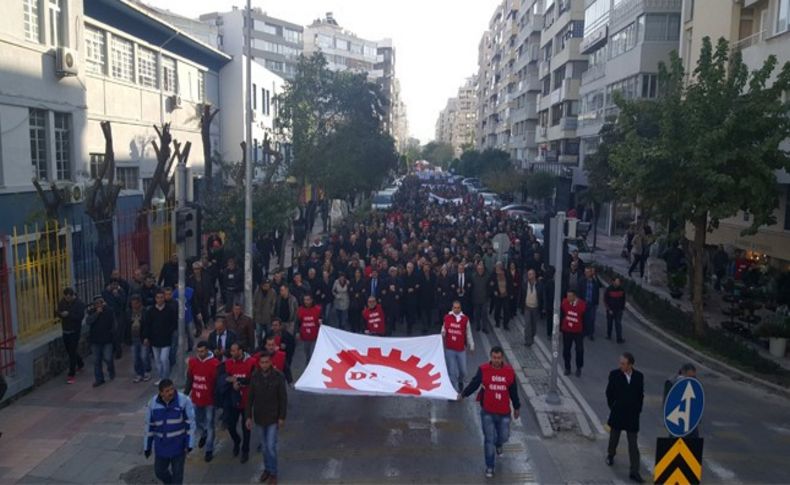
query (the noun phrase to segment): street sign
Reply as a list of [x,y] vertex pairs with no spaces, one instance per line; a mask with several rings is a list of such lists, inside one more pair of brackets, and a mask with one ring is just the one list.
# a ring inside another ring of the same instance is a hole
[[699,425],[704,410],[704,392],[701,383],[695,378],[682,378],[675,383],[667,395],[664,405],[664,420],[666,428],[671,435],[677,437],[683,437],[689,434]]
[[699,484],[701,480],[702,468],[702,461],[703,439],[699,438],[658,438],[656,449],[656,464],[654,470],[654,483],[658,484],[675,485]]

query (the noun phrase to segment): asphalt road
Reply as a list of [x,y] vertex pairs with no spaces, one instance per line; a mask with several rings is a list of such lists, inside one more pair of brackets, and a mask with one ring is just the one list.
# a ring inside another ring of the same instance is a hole
[[[704,441],[703,480],[707,482],[730,483],[790,483],[790,401],[744,382],[739,382],[697,365],[699,378],[704,385],[706,405],[700,430]],[[684,355],[641,329],[641,325],[627,312],[624,318],[624,345],[605,339],[605,315],[601,306],[598,313],[596,341],[585,340],[585,365],[582,377],[569,376],[569,380],[575,385],[588,402],[603,426],[608,416],[605,389],[609,371],[617,367],[619,353],[630,350],[635,356],[637,369],[644,373],[646,394],[639,437],[643,463],[651,465],[655,463],[655,438],[669,436],[663,424],[663,386],[666,379],[675,374],[682,363],[687,361]],[[627,478],[627,452],[625,436],[622,436],[616,460],[617,476]],[[600,456],[603,463],[606,443],[602,441]]]

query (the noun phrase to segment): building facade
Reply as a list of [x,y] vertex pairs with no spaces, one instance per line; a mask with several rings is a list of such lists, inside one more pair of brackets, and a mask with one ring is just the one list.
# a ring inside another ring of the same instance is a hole
[[[719,2],[715,0],[683,0],[681,27],[680,50],[686,72],[692,72],[697,63],[703,38],[708,35],[714,42],[721,37],[729,40],[732,48],[740,51],[750,71],[759,69],[769,55],[777,56],[778,66],[790,61],[790,0],[737,0],[733,2]],[[742,236],[740,232],[750,224],[749,214],[741,212],[720,222],[719,227],[707,236],[708,244],[720,244],[745,250],[753,259],[764,259],[771,265],[790,271],[790,175],[785,171],[777,171],[777,196],[780,204],[775,213],[777,224],[761,227],[756,235]],[[785,141],[784,149],[790,149],[790,141]]]
[[477,112],[477,104],[476,99],[477,85],[476,76],[470,76],[459,89],[456,97],[448,98],[446,106],[440,113],[437,119],[435,137],[436,141],[447,143],[453,146],[456,157],[460,156],[464,146],[474,146]]

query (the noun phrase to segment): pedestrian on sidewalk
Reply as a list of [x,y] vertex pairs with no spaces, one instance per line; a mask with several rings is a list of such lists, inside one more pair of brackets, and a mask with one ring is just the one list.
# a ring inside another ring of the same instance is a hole
[[215,435],[214,425],[215,421],[215,396],[217,388],[217,380],[220,373],[221,362],[210,353],[207,341],[199,341],[196,346],[196,355],[190,358],[188,362],[187,379],[184,393],[190,396],[194,406],[196,429],[200,431],[199,448],[206,447],[204,458],[205,462],[210,462],[213,458]]
[[142,300],[138,294],[133,294],[130,299],[129,323],[128,326],[130,330],[135,376],[132,382],[137,383],[150,380],[151,366],[148,347],[145,346],[143,339],[143,324],[145,316]]
[[[238,457],[241,450],[241,464],[245,463],[249,460],[250,433],[245,424],[245,418],[244,411],[247,403],[250,379],[255,367],[255,362],[237,343],[233,343],[230,347],[231,358],[224,361],[226,378],[231,387],[228,391],[231,397],[225,399],[226,408],[224,412],[227,428],[233,443],[233,456]],[[238,423],[241,419],[242,437],[238,436]]]
[[153,353],[159,377],[155,384],[164,379],[169,379],[171,367],[169,358],[173,334],[177,329],[178,318],[176,306],[167,304],[164,291],[160,289],[155,293],[155,303],[146,313],[144,320],[142,336],[143,335],[145,346],[153,348]]
[[607,423],[610,428],[610,434],[606,461],[607,465],[612,466],[622,431],[626,432],[628,443],[630,466],[629,478],[636,483],[643,483],[644,481],[640,474],[640,454],[637,441],[639,428],[639,419],[642,411],[644,398],[644,381],[643,374],[634,368],[635,359],[632,353],[624,352],[619,359],[619,368],[610,372],[606,389],[607,402],[610,412]]
[[586,310],[584,316],[584,334],[592,341],[594,340],[597,311],[598,305],[600,301],[600,283],[595,273],[595,269],[591,267],[584,268],[584,277],[580,285],[583,292]]
[[468,318],[462,311],[462,304],[457,300],[453,302],[451,312],[444,316],[441,334],[443,338],[445,356],[449,375],[452,383],[458,392],[463,391],[467,370],[467,360],[466,351],[474,352],[474,340],[472,335],[470,322]]
[[158,385],[158,394],[152,398],[147,407],[144,436],[144,456],[149,459],[153,449],[155,457],[154,469],[157,478],[166,484],[183,484],[184,467],[186,455],[194,448],[195,422],[195,414],[192,402],[185,394],[177,392],[173,383],[170,379],[162,379]]
[[488,319],[487,304],[489,296],[488,277],[485,266],[483,262],[478,262],[471,278],[472,282],[472,290],[471,295],[473,312],[472,314],[475,330],[488,333],[490,325]]
[[79,354],[79,344],[83,320],[85,315],[85,305],[78,297],[74,289],[69,287],[64,289],[63,294],[63,298],[59,301],[56,312],[56,316],[61,322],[63,342],[69,359],[69,370],[67,376],[67,383],[72,385],[75,381],[75,373],[83,369],[84,363]]
[[235,302],[243,303],[244,293],[244,278],[243,269],[237,266],[236,259],[230,256],[227,260],[226,267],[220,273],[219,279],[226,313],[230,310]]
[[305,351],[306,360],[306,364],[309,363],[319,332],[319,328],[322,323],[321,316],[321,307],[313,304],[312,296],[306,294],[303,299],[304,305],[299,307],[296,313],[297,337],[301,341]]
[[566,297],[561,303],[561,330],[563,338],[563,355],[565,371],[565,375],[570,375],[571,371],[570,359],[572,346],[575,350],[576,376],[580,378],[584,360],[584,344],[583,325],[585,312],[586,308],[585,303],[582,299],[578,298],[574,290],[570,289],[566,292]]
[[108,376],[111,381],[115,376],[113,349],[113,331],[115,327],[115,321],[113,313],[107,306],[103,297],[97,295],[94,299],[93,304],[88,310],[88,315],[86,321],[89,327],[89,340],[94,358],[94,369],[95,379],[92,387],[99,387],[105,383],[103,368],[103,363],[107,365]]
[[511,415],[511,403],[513,419],[519,419],[520,413],[520,400],[517,387],[515,370],[504,362],[504,352],[500,346],[493,346],[490,352],[490,361],[481,365],[473,379],[459,396],[459,400],[469,396],[482,386],[477,398],[481,405],[481,423],[484,436],[484,454],[486,467],[485,474],[486,478],[493,478],[495,466],[495,457],[503,454],[503,446],[509,439]]
[[604,303],[606,308],[607,320],[607,339],[611,340],[613,325],[615,331],[617,343],[625,343],[622,334],[622,319],[626,301],[626,295],[625,290],[622,286],[622,282],[619,277],[615,277],[611,285],[604,291]]
[[502,262],[496,262],[495,269],[490,278],[489,285],[490,291],[493,296],[494,306],[494,313],[495,325],[498,329],[502,325],[507,332],[509,329],[509,320],[508,316],[509,300],[509,296],[512,292],[511,282],[508,278],[503,266]]
[[246,418],[246,430],[251,431],[254,426],[258,433],[260,441],[263,445],[263,452],[264,470],[258,481],[262,483],[276,484],[278,471],[277,456],[277,444],[278,432],[284,425],[287,412],[287,390],[285,378],[281,372],[273,368],[271,353],[263,351],[259,356],[257,364],[258,368],[253,374],[250,381],[249,394],[245,410]]
[[525,295],[524,316],[525,320],[524,339],[524,344],[531,347],[534,341],[541,316],[544,311],[544,286],[542,282],[538,280],[534,269],[527,270],[527,280],[525,284]]
[[644,257],[646,253],[647,239],[643,229],[639,229],[634,236],[632,242],[632,247],[631,251],[632,261],[631,265],[628,270],[628,276],[631,277],[634,270],[639,266],[640,278],[644,278],[644,273],[645,261]]

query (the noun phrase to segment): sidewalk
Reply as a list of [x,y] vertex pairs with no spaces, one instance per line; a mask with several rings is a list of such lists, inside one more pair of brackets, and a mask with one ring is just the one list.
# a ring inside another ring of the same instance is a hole
[[[651,257],[646,266],[644,278],[640,278],[637,271],[632,278],[628,278],[629,262],[621,256],[622,246],[622,241],[620,237],[612,237],[598,234],[597,251],[586,256],[593,262],[609,267],[641,287],[661,297],[671,304],[688,313],[693,312],[690,292],[686,290],[680,300],[670,297],[667,286],[662,282],[666,279],[664,275],[649,275],[649,263],[655,259]],[[729,321],[730,317],[725,316],[722,312],[729,307],[729,304],[723,301],[719,292],[710,291],[704,301],[705,309],[705,320],[710,327],[721,328],[722,322]],[[738,339],[758,351],[760,355],[775,362],[786,370],[790,371],[790,358],[778,358],[769,354],[766,349],[747,340],[740,338]],[[663,267],[658,271],[665,271]]]

